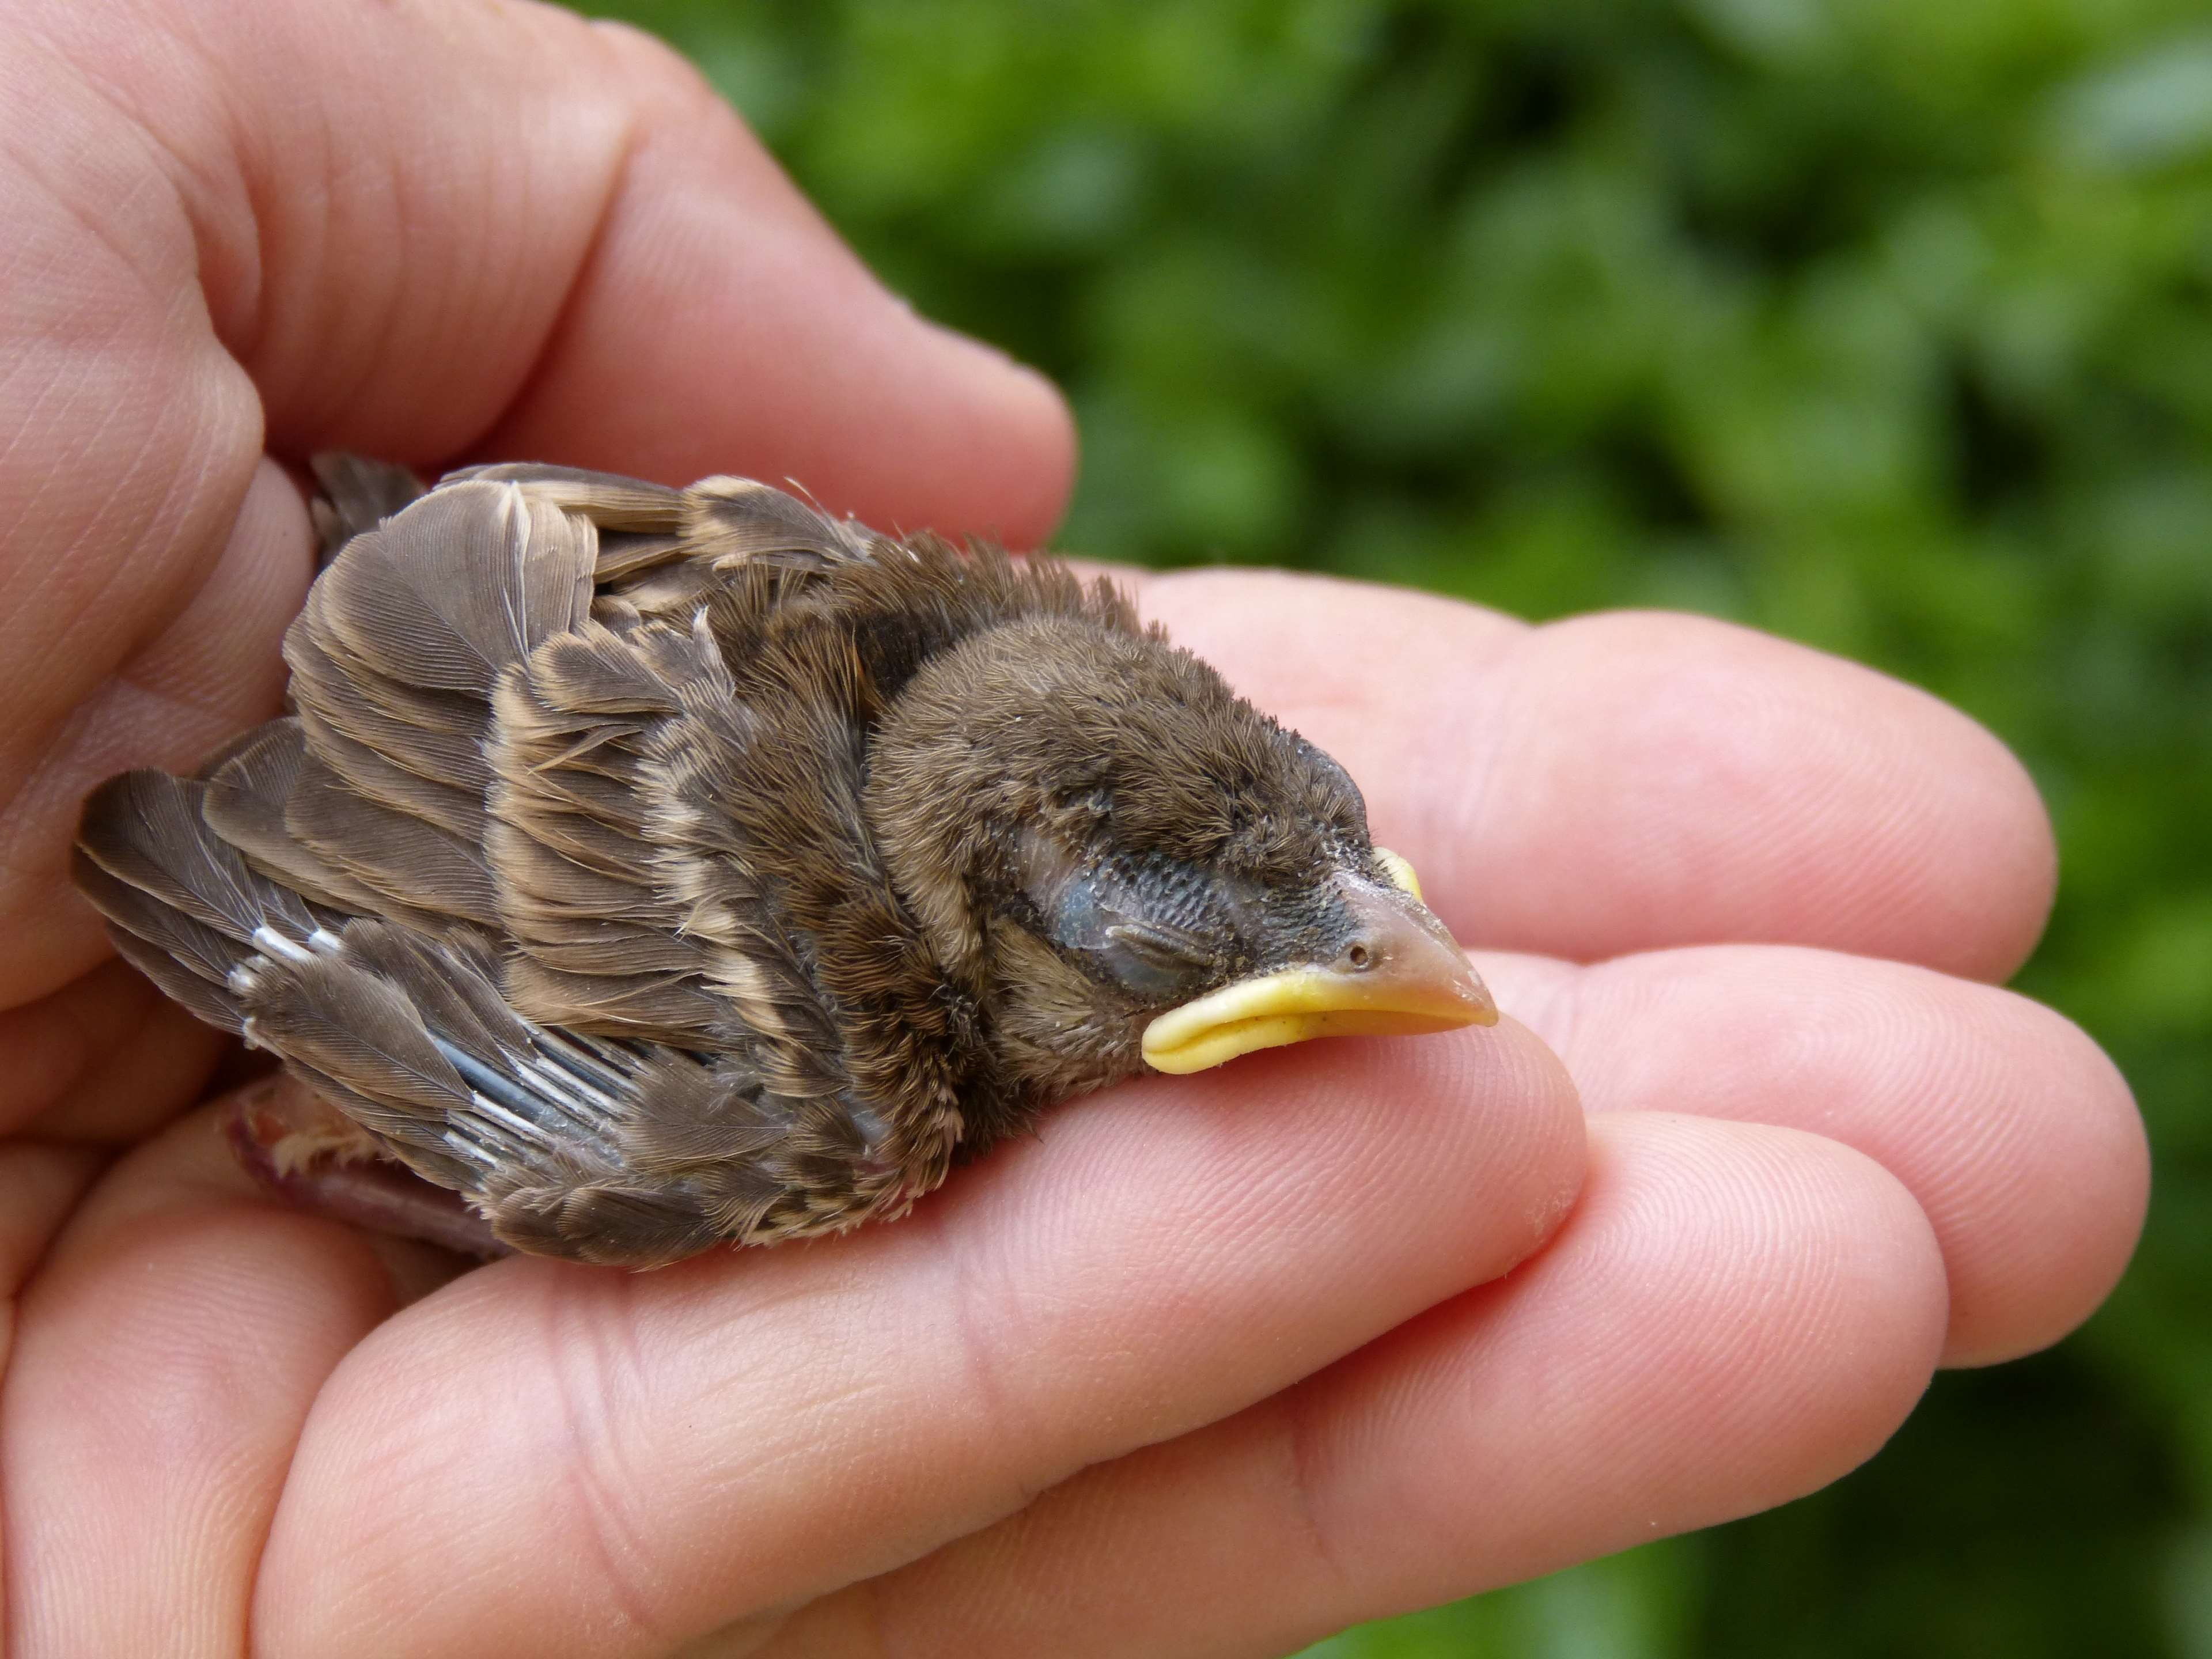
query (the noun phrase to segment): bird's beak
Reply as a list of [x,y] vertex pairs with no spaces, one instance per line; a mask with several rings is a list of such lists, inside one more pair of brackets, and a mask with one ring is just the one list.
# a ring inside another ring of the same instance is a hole
[[1355,927],[1354,939],[1334,963],[1296,966],[1239,981],[1153,1018],[1143,1034],[1143,1058],[1156,1071],[1182,1074],[1207,1069],[1247,1053],[1326,1036],[1419,1034],[1497,1022],[1497,1006],[1443,923],[1421,903],[1412,867],[1396,854],[1376,850],[1397,885],[1389,890],[1351,875],[1338,877]]

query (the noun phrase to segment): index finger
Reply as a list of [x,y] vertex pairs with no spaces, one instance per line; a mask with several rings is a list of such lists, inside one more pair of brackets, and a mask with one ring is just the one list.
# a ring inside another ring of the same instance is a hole
[[2001,980],[2014,970],[2038,938],[2054,890],[2055,855],[2047,816],[2023,767],[1990,732],[1935,698],[1861,665],[1738,627],[1684,614],[1605,613],[1535,627],[1458,602],[1355,583],[1274,573],[1200,571],[1143,579],[1140,607],[1258,703],[1337,757],[1366,792],[1374,836],[1415,864],[1431,901],[1464,943],[1586,960],[1673,945],[1727,942],[1797,943],[1919,963],[1963,975]]

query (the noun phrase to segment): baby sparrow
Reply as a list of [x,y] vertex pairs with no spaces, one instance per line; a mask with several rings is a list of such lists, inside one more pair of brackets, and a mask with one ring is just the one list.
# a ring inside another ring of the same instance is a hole
[[762,483],[717,477],[685,490],[546,465],[490,465],[456,473],[427,493],[399,470],[325,457],[319,518],[333,555],[284,641],[294,713],[246,734],[187,779],[143,769],[110,780],[87,803],[75,870],[123,953],[191,1012],[269,1051],[336,1111],[276,1149],[280,1171],[373,1153],[461,1194],[504,1247],[593,1262],[658,1266],[721,1242],[769,1243],[893,1215],[1054,1102],[1151,1069],[1189,1073],[1255,1049],[1339,1032],[1424,1032],[1495,1020],[1493,1004],[1400,860],[1370,843],[1360,793],[1336,762],[1234,696],[1213,671],[1139,623],[1127,599],[1048,560],[883,536]]

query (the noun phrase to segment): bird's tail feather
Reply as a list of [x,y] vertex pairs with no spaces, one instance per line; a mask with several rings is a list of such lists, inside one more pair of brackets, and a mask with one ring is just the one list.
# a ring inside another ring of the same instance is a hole
[[142,769],[112,778],[88,798],[80,827],[75,860],[76,883],[106,920],[118,950],[172,996],[211,1023],[238,1032],[244,1018],[233,981],[238,971],[270,949],[301,948],[321,924],[298,894],[258,872],[211,828],[204,812],[207,782]]

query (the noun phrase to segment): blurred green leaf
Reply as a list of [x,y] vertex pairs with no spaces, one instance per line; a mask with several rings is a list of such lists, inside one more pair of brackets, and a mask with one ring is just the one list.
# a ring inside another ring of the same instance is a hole
[[2124,170],[2153,167],[2212,155],[2212,33],[2200,33],[2162,41],[2121,64],[2095,71],[2063,89],[2055,112],[2057,141],[2064,153],[2087,164]]

